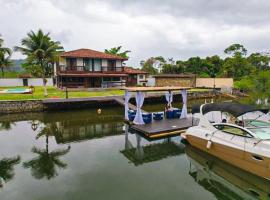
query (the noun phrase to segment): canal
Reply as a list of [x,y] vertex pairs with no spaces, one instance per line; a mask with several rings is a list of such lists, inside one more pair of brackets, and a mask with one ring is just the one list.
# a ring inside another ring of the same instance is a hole
[[[126,132],[123,122],[123,108],[118,108],[104,108],[99,115],[96,109],[89,109],[74,111],[68,111],[41,113],[29,113],[0,116],[0,200],[55,199],[59,200],[108,199],[128,200],[147,199],[152,200],[175,199],[192,199],[196,200],[201,199],[209,200],[220,199],[270,199],[270,182],[250,174],[183,144],[180,137],[168,138],[150,142],[138,135]],[[148,105],[143,109],[153,111],[159,108],[154,105]]]

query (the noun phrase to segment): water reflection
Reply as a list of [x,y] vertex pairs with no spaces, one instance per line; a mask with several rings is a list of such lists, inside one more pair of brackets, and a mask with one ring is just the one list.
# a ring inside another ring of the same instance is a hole
[[[136,138],[136,144],[134,145],[129,138],[130,133],[128,131],[128,127],[126,124],[125,129],[125,149],[121,151],[120,152],[131,162],[136,166],[141,165],[145,163],[152,162],[167,158],[168,157],[179,155],[183,153],[184,153],[184,148],[182,144],[178,143],[178,144],[170,138],[161,139],[153,142],[148,142],[142,137],[139,134],[135,133],[134,134]],[[144,144],[142,144],[142,140],[144,140]]]
[[33,147],[32,149],[32,153],[37,154],[37,157],[34,158],[28,161],[23,163],[23,167],[26,168],[30,168],[32,176],[36,178],[36,179],[40,179],[45,178],[50,179],[57,176],[58,175],[57,170],[57,166],[59,170],[60,169],[65,169],[67,166],[67,164],[60,160],[60,157],[66,154],[70,151],[70,147],[69,147],[65,149],[60,149],[49,152],[48,148],[44,149],[36,148],[38,147]]
[[56,123],[57,131],[55,131],[55,138],[57,143],[67,143],[79,141],[105,137],[107,136],[111,136],[123,134],[123,125],[122,121],[118,120],[120,121],[113,120],[113,116],[106,116],[108,117],[103,116],[102,118],[100,117],[93,122],[90,121],[91,115],[89,118],[81,119],[73,119],[62,121]]
[[44,149],[36,147],[32,147],[32,153],[37,154],[37,157],[34,158],[28,161],[23,163],[23,167],[26,168],[30,168],[32,176],[36,178],[36,179],[40,179],[45,178],[50,179],[57,176],[58,175],[57,171],[57,167],[59,169],[65,169],[67,166],[67,164],[60,160],[60,157],[65,155],[66,154],[70,151],[70,146],[69,146],[65,149],[59,149],[51,151],[49,151],[49,137],[54,136],[58,131],[58,129],[56,123],[47,123],[49,124],[44,124],[40,129],[39,133],[37,134],[36,139],[38,139],[42,137],[46,137],[46,148]]
[[21,159],[20,156],[15,156],[17,157],[4,158],[1,160],[0,161],[0,187],[4,187],[4,181],[5,183],[13,179],[14,175],[14,166],[20,163]]
[[10,122],[6,121],[4,122],[0,122],[0,131],[3,130],[10,130],[12,127],[13,126],[16,124],[14,122]]
[[270,183],[268,180],[261,178],[235,167],[212,156],[190,146],[186,146],[186,153],[190,161],[190,169],[189,173],[194,179],[201,186],[215,195],[217,199],[225,200],[244,199],[257,199],[270,200]]

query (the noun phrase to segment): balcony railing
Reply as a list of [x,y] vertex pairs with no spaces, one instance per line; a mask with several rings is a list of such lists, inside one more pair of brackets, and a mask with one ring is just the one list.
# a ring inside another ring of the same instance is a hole
[[58,65],[57,71],[63,73],[88,73],[101,72],[118,73],[123,72],[123,67],[101,67],[101,71],[96,71],[88,70],[83,66],[78,66],[68,67],[61,65],[59,67]]
[[102,67],[102,71],[105,72],[122,72],[123,71],[123,67]]

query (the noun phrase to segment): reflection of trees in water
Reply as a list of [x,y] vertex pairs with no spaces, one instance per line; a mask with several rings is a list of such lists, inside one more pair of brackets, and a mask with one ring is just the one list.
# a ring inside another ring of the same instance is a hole
[[2,186],[1,179],[2,179],[6,182],[10,181],[14,176],[14,166],[20,163],[21,159],[20,156],[15,156],[17,157],[6,158],[2,158],[4,159],[0,160],[0,187]]
[[57,132],[58,131],[56,123],[51,123],[47,124],[44,124],[44,125],[40,130],[36,137],[37,140],[43,136],[47,137],[46,138],[46,148],[44,149],[39,148],[35,147],[32,148],[32,153],[37,154],[37,157],[34,158],[28,161],[23,163],[24,168],[30,168],[31,170],[32,176],[36,178],[36,179],[40,179],[45,178],[50,179],[57,176],[58,175],[57,170],[58,169],[65,169],[67,166],[67,164],[60,160],[60,157],[66,154],[70,151],[70,146],[69,146],[65,149],[58,149],[50,152],[49,149],[49,138],[50,136],[54,136]]
[[14,122],[10,122],[6,121],[7,122],[0,122],[0,130],[9,130],[13,127],[11,126],[16,124]]
[[29,161],[23,163],[24,168],[31,168],[32,175],[37,179],[40,179],[45,178],[50,179],[57,176],[58,175],[57,170],[57,166],[58,168],[59,169],[65,169],[67,166],[67,164],[61,161],[60,157],[66,154],[70,151],[70,147],[66,148],[68,149],[57,150],[50,152],[49,153],[48,148],[44,149],[40,149],[33,146],[32,151],[32,152],[38,156]]

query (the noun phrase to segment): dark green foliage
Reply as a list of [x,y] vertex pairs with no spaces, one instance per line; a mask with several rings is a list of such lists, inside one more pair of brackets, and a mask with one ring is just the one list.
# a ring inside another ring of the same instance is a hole
[[3,46],[4,41],[1,37],[1,34],[0,37],[0,68],[2,73],[2,77],[4,77],[4,69],[5,69],[13,65],[13,61],[12,63],[11,58],[12,53],[11,49]]
[[233,44],[224,50],[224,53],[229,56],[223,59],[217,55],[211,56],[204,58],[198,57],[192,57],[185,61],[181,60],[175,61],[171,58],[167,59],[167,60],[160,56],[156,57],[151,57],[145,61],[141,61],[142,69],[152,74],[162,73],[167,74],[173,74],[188,73],[195,74],[199,77],[230,77],[237,81],[242,79],[244,77],[248,77],[257,74],[261,71],[270,69],[269,62],[270,62],[270,58],[268,53],[252,53],[247,58],[247,50],[243,45],[239,44]]
[[117,46],[119,47],[114,47],[110,49],[105,49],[105,50],[104,52],[108,54],[115,55],[128,59],[129,57],[128,58],[128,53],[132,52],[129,50],[125,50],[127,51],[120,52],[122,47],[123,46]]

